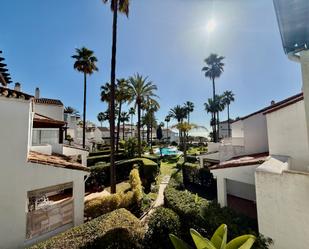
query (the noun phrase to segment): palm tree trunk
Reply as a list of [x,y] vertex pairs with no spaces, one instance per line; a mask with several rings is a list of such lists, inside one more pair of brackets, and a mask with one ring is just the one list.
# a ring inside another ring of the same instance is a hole
[[219,122],[220,124],[219,119],[219,110],[217,113],[217,143],[219,140],[219,134],[220,136],[219,131]]
[[123,123],[123,141],[125,138],[125,120]]
[[133,114],[131,114],[131,137],[133,137]]
[[[216,125],[216,121],[213,127],[213,132],[214,142],[217,142],[217,138]],[[212,78],[213,92],[213,100],[215,103],[215,80],[216,79]],[[214,115],[214,121],[216,117],[216,116],[215,112]]]
[[116,54],[117,34],[117,30],[118,0],[117,1],[113,1],[114,3],[113,10],[114,8],[113,15],[113,25],[112,48],[111,69],[111,88],[110,119],[110,126],[111,148],[111,154],[110,159],[111,169],[110,171],[111,193],[116,193],[116,179],[115,158],[115,91],[116,69]]
[[86,73],[84,73],[84,95],[83,112],[83,139],[82,144],[84,149],[85,148],[85,144],[86,130],[86,100],[87,92],[86,94],[87,89],[86,84],[87,79],[86,78]]
[[116,147],[116,152],[120,151],[119,150],[119,145],[120,129],[120,120],[121,122],[120,118],[122,106],[122,101],[120,101],[119,104],[118,118],[117,123],[117,132]]
[[152,152],[152,137],[153,139],[152,134],[153,127],[151,123],[150,130],[150,138],[151,150]]
[[168,131],[168,123],[170,122],[167,122],[167,133],[166,131],[167,135],[167,143],[168,141],[168,134],[169,136]]
[[188,161],[187,160],[187,139],[186,132],[184,132],[184,162]]
[[138,153],[138,157],[141,157],[142,153],[141,142],[141,105],[138,101],[137,106],[137,139]]
[[228,119],[228,137],[231,137],[230,120],[230,116],[229,105],[227,105]]
[[190,124],[190,112],[188,112],[188,124]]

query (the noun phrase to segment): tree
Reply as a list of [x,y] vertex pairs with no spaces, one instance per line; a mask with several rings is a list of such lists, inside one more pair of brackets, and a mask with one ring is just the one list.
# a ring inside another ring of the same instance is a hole
[[120,118],[118,119],[122,122],[123,130],[123,141],[125,138],[125,122],[128,122],[130,118],[128,113],[127,112],[123,112],[120,114]]
[[73,114],[79,114],[79,111],[74,108],[70,106],[67,106],[66,108],[65,106],[64,113]]
[[165,121],[167,124],[167,131],[166,129],[167,133],[166,131],[167,135],[166,133],[167,137],[167,141],[169,137],[168,128],[168,123],[170,122],[171,116],[170,114],[165,117]]
[[85,128],[86,120],[86,101],[87,91],[86,93],[87,87],[87,74],[90,75],[95,71],[99,71],[96,65],[97,59],[94,55],[94,52],[84,47],[80,48],[82,49],[76,49],[76,54],[71,57],[75,60],[74,65],[74,69],[84,74],[84,93],[83,114],[83,148],[85,148],[85,138],[86,126]]
[[230,106],[231,102],[234,102],[235,100],[235,96],[233,92],[231,91],[225,91],[223,94],[223,101],[224,105],[228,106],[227,107],[228,121],[228,136],[231,137],[230,120]]
[[110,126],[111,148],[111,155],[110,159],[111,167],[111,193],[116,193],[116,180],[115,155],[115,118],[114,120],[115,114],[115,91],[116,69],[116,54],[117,48],[116,50],[117,42],[117,26],[118,12],[126,14],[127,17],[129,13],[129,0],[102,0],[104,4],[110,2],[111,9],[113,13],[112,40],[112,46],[111,69],[111,92],[110,111],[111,109],[110,116]]
[[97,118],[101,125],[102,128],[102,126],[103,121],[105,121],[105,113],[104,112],[100,112],[99,114],[98,112]]
[[144,77],[139,74],[137,74],[132,77],[129,78],[128,83],[128,90],[130,97],[129,103],[135,102],[135,106],[137,106],[137,110],[138,120],[137,124],[138,138],[138,155],[140,158],[141,154],[141,136],[140,132],[141,124],[141,107],[143,102],[147,99],[153,99],[151,100],[156,101],[154,98],[158,96],[155,93],[156,89],[157,91],[157,86],[150,81],[148,81],[148,77]]
[[220,127],[219,113],[223,111],[225,109],[225,105],[223,101],[223,95],[215,95],[215,100],[216,116],[217,133],[216,136],[217,134],[217,141],[219,141],[220,136],[219,131],[220,133],[219,125]]
[[152,133],[153,128],[156,124],[156,121],[154,113],[158,111],[160,107],[159,103],[156,100],[148,98],[147,99],[145,102],[145,107],[151,118],[151,122],[150,120],[149,125],[147,128],[147,133],[149,138],[149,131],[150,133],[150,137],[151,149],[152,147],[152,137],[153,131]]
[[[181,123],[183,123],[183,121],[187,116],[187,112],[186,108],[179,105],[178,105],[171,109],[169,113],[171,117],[177,120],[178,124]],[[180,129],[179,131],[179,136],[180,144],[184,145],[183,144],[182,136],[182,132]]]
[[188,123],[190,123],[190,113],[194,111],[194,103],[193,103],[189,101],[188,100],[185,104],[184,102],[184,106],[186,109],[187,113]]
[[205,109],[207,113],[211,113],[212,114],[212,118],[211,119],[210,124],[213,128],[212,137],[213,142],[217,141],[216,140],[216,133],[214,132],[215,130],[214,126],[216,126],[216,118],[214,114],[215,114],[216,110],[217,110],[215,101],[209,97],[208,102],[204,103]]
[[118,114],[117,131],[116,146],[116,150],[118,153],[119,147],[120,127],[122,108],[122,104],[129,100],[129,96],[130,97],[127,90],[127,80],[125,79],[118,79],[117,82],[117,84],[115,96],[117,103],[119,107]]
[[130,132],[131,130],[131,136],[133,136],[133,115],[135,115],[135,108],[133,107],[132,106],[129,110],[129,115],[131,115],[131,127]]
[[[216,54],[210,54],[210,56],[203,61],[206,63],[206,66],[202,68],[202,72],[203,70],[205,73],[205,77],[210,78],[208,79],[212,80],[213,92],[213,101],[215,101],[215,97],[216,93],[215,88],[215,79],[220,77],[223,71],[224,71],[223,66],[224,68],[224,63],[222,62],[224,58],[223,56],[219,56]],[[213,126],[213,130],[215,141],[213,142],[217,142],[216,127],[217,126]],[[212,113],[212,117],[215,121],[215,118],[216,120],[215,113]]]

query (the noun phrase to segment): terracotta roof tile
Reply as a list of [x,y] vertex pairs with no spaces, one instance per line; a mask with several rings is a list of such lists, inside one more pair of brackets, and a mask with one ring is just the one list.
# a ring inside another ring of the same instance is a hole
[[32,98],[33,96],[26,94],[22,92],[17,91],[4,87],[0,87],[0,96],[3,96],[9,98],[23,99],[28,100]]
[[35,101],[35,103],[40,104],[55,105],[63,106],[63,103],[59,100],[55,99],[41,98],[36,98]]
[[269,155],[269,152],[263,152],[265,153],[261,153],[248,155],[237,157],[232,158],[231,160],[225,161],[211,167],[209,168],[212,170],[228,168],[236,167],[253,165],[257,164],[261,164],[264,163]]
[[63,168],[72,169],[77,170],[88,171],[90,170],[79,163],[73,161],[70,157],[58,154],[48,155],[33,151],[30,151],[28,155],[28,161],[34,163],[51,166]]

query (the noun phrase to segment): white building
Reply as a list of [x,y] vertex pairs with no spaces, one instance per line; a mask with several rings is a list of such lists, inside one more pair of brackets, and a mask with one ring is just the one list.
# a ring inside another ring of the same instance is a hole
[[60,143],[48,144],[39,144],[32,146],[33,127],[44,128],[48,129],[57,125],[58,131],[62,121],[39,115],[34,113],[35,107],[34,99],[29,95],[0,86],[0,113],[1,119],[0,126],[0,155],[2,172],[0,176],[0,200],[0,234],[1,248],[22,248],[60,232],[70,227],[83,223],[84,195],[84,180],[88,173],[87,168],[70,157],[64,155],[69,154],[85,156],[88,152],[78,150],[71,148],[62,147]]
[[[219,139],[222,139],[230,137],[231,129],[231,127],[229,132],[229,127],[228,120],[225,121],[221,121],[219,124]],[[230,123],[232,122],[230,119]]]

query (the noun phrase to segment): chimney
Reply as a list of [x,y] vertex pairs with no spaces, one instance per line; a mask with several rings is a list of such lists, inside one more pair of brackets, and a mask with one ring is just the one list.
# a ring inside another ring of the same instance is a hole
[[271,105],[274,105],[275,103],[275,101],[273,99],[271,102]]
[[40,98],[40,89],[37,87],[35,90],[35,98],[38,99]]
[[17,82],[16,84],[15,82],[15,85],[14,90],[20,92],[21,90],[21,84]]

